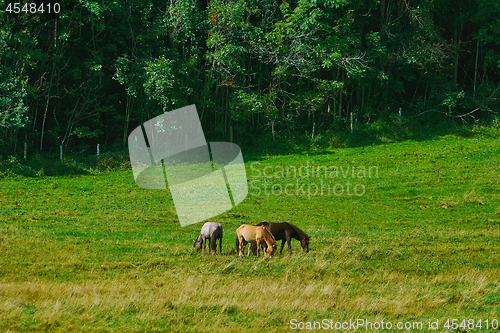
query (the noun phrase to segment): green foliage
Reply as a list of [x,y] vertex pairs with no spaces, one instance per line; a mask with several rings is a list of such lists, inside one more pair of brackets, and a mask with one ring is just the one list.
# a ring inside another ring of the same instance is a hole
[[27,96],[27,81],[16,77],[14,73],[5,68],[0,67],[0,127],[8,127],[17,128],[22,127],[26,124],[28,108],[25,104],[25,100]]
[[[408,119],[419,118],[429,123],[440,121],[451,127],[457,117],[465,121],[480,119],[488,120],[499,107],[500,59],[497,51],[500,29],[497,19],[500,9],[496,0],[460,0],[455,5],[445,1],[403,2],[399,1],[305,0],[294,1],[216,0],[205,2],[183,0],[161,3],[157,1],[114,1],[108,2],[69,0],[60,14],[38,15],[0,13],[0,141],[9,154],[21,154],[19,141],[28,141],[35,150],[49,151],[62,144],[68,147],[80,147],[106,141],[107,145],[123,149],[129,131],[157,114],[193,103],[197,105],[204,128],[216,138],[228,140],[232,128],[239,130],[236,140],[253,137],[292,140],[315,127],[315,137],[337,126],[340,135],[350,128],[351,113],[358,129],[388,118],[396,110],[403,108]],[[93,135],[76,135],[84,127]],[[463,98],[451,95],[463,92]]]
[[30,166],[25,164],[21,162],[17,156],[9,156],[4,160],[0,162],[0,178],[9,177],[22,176],[26,177],[30,176],[34,176],[34,172]]
[[153,61],[147,62],[145,70],[147,79],[144,84],[145,92],[151,96],[151,98],[157,99],[160,102],[164,110],[167,106],[171,106],[175,104],[175,99],[171,98],[175,80],[172,69],[174,61],[163,57],[161,57]]
[[459,101],[465,97],[465,95],[464,91],[460,91],[458,92],[451,92],[447,93],[446,98],[441,104],[442,105],[447,107],[449,111],[448,112],[449,115],[451,115],[451,110],[456,106]]
[[79,127],[74,130],[71,134],[77,136],[78,138],[89,137],[96,137],[104,133],[101,130],[97,129],[93,131],[90,131],[89,128],[84,126],[85,127]]

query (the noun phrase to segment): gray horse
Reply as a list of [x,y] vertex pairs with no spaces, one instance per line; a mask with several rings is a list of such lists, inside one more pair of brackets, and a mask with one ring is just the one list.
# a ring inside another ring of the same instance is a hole
[[222,247],[223,229],[221,224],[216,222],[205,222],[202,228],[201,232],[197,238],[194,242],[194,247],[197,252],[201,251],[203,246],[203,252],[205,255],[206,241],[209,238],[209,252],[213,251],[214,256],[216,254],[216,250],[217,246],[216,241],[219,240],[219,251],[222,255]]

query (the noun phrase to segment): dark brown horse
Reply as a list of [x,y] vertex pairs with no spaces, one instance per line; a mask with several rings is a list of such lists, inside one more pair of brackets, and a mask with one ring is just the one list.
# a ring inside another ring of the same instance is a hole
[[[282,240],[280,254],[281,255],[286,241],[288,245],[288,250],[290,254],[292,254],[291,245],[291,238],[295,239],[301,242],[301,245],[304,252],[309,252],[309,243],[310,237],[303,231],[299,228],[287,222],[278,223],[266,222],[262,222],[256,225],[259,226],[263,226],[271,232],[274,237],[276,241]],[[251,244],[250,249],[253,253],[256,253],[256,249],[255,244]]]

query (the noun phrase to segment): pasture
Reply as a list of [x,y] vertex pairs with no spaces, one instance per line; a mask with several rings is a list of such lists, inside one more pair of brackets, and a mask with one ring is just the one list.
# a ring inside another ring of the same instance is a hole
[[[224,228],[222,255],[195,253],[192,242],[200,232],[201,223],[182,228],[178,224],[173,203],[168,191],[145,190],[136,186],[131,171],[101,172],[86,170],[86,174],[54,177],[8,178],[0,180],[0,332],[273,332],[292,331],[291,322],[318,322],[324,319],[343,322],[360,318],[374,322],[423,322],[423,331],[452,331],[443,326],[447,319],[486,321],[500,320],[500,134],[495,128],[477,128],[473,130],[428,139],[359,147],[245,158],[249,187],[248,197],[232,210],[210,220],[222,223]],[[272,258],[238,257],[235,248],[236,229],[242,224],[254,224],[262,221],[294,223],[311,237],[309,253],[303,253],[298,241],[292,240],[293,256],[286,249]],[[439,321],[439,330],[428,330],[428,320]],[[479,330],[462,326],[461,331]]]

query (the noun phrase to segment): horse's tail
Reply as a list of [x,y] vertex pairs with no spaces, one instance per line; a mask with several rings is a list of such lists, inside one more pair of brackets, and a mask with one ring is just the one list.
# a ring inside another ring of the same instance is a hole
[[[249,250],[254,255],[258,254],[257,253],[257,245],[254,243],[250,243]],[[262,246],[266,243],[264,242],[265,243],[261,243],[261,247]]]
[[238,235],[236,235],[235,245],[237,256],[239,253],[239,239]]

